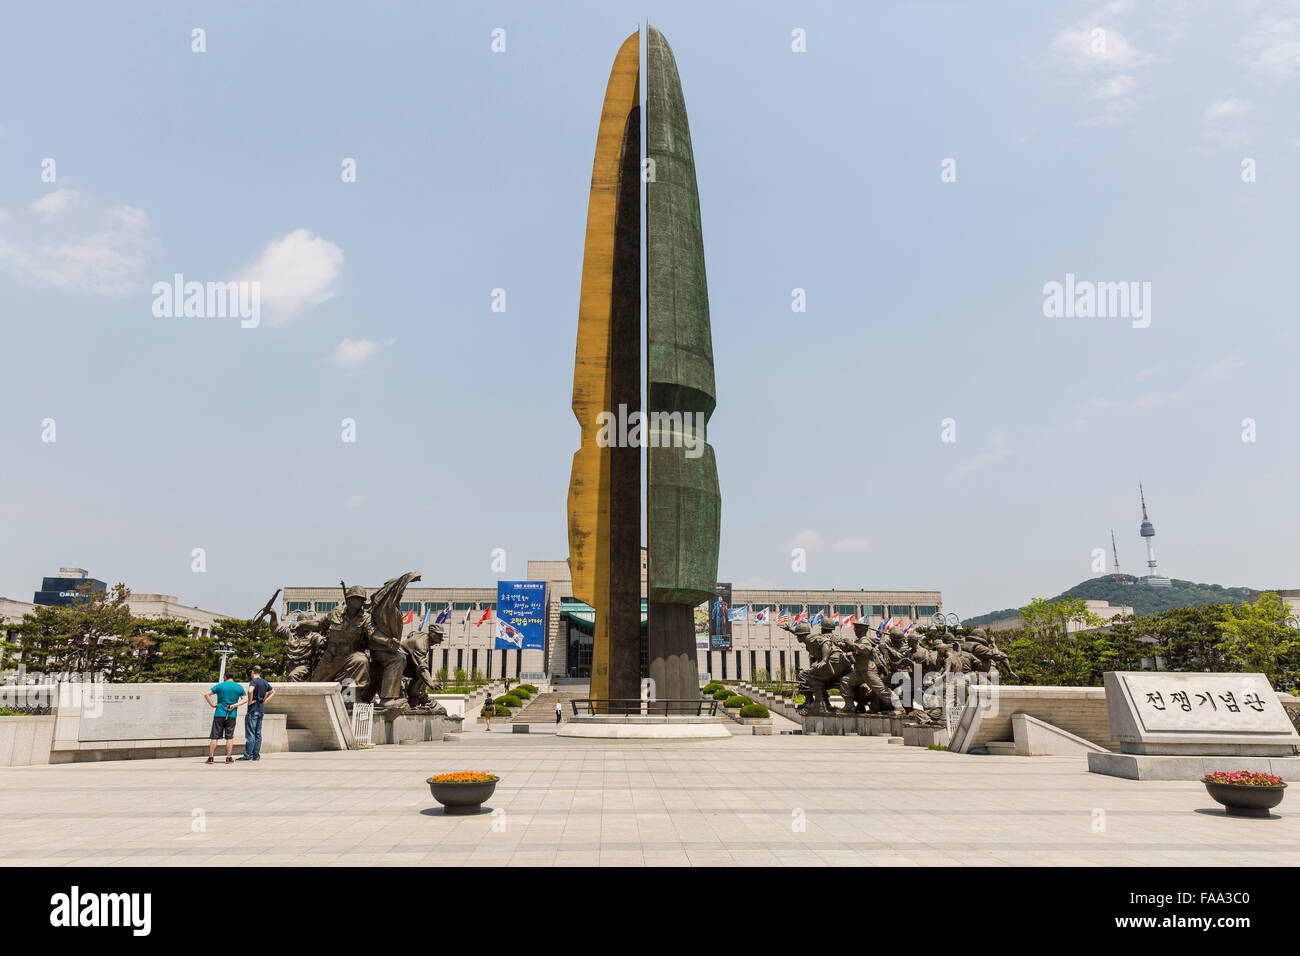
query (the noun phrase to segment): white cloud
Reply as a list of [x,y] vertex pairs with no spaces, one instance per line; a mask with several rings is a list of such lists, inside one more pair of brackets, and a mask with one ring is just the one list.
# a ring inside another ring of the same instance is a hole
[[34,212],[43,217],[50,217],[58,215],[67,209],[73,201],[74,195],[73,190],[66,188],[58,188],[31,203],[31,208]]
[[857,552],[865,550],[871,545],[869,539],[861,538],[847,538],[836,541],[832,545],[832,550],[838,552]]
[[1154,390],[1140,395],[1135,399],[1133,404],[1135,408],[1140,409],[1156,408],[1182,400],[1186,397],[1185,392],[1170,390]]
[[1264,15],[1255,29],[1243,38],[1241,45],[1248,67],[1260,77],[1273,82],[1280,83],[1288,81],[1300,72],[1300,4],[1290,2],[1281,4],[1271,13]]
[[270,321],[283,321],[307,306],[316,305],[335,296],[334,285],[344,261],[342,250],[332,242],[315,236],[308,229],[300,228],[269,244],[255,263],[239,279],[260,282],[262,306],[268,310]]
[[58,188],[35,200],[22,212],[0,216],[6,227],[0,235],[0,260],[18,271],[59,287],[81,289],[101,294],[121,294],[147,283],[146,268],[161,254],[161,244],[153,234],[149,218],[143,210],[122,204],[113,205],[78,189]]
[[381,349],[395,344],[395,339],[390,338],[386,340],[350,339],[344,339],[339,342],[331,356],[332,361],[346,365],[357,365],[363,363],[372,357]]
[[1221,383],[1229,380],[1235,376],[1236,372],[1248,364],[1245,358],[1236,354],[1230,354],[1203,364],[1197,370],[1201,382],[1208,385]]
[[975,455],[962,464],[958,469],[960,473],[967,473],[985,468],[1006,458],[1011,454],[1005,435],[1001,432],[994,432],[991,437],[991,443],[988,449]]
[[1111,2],[1100,7],[1077,22],[1058,31],[1049,42],[1049,52],[1054,63],[1097,109],[1082,120],[1083,125],[1113,124],[1123,121],[1138,111],[1140,81],[1136,73],[1156,59],[1152,54],[1139,48],[1129,33],[1121,29],[1131,8],[1128,2]]
[[1207,139],[1229,148],[1243,146],[1247,140],[1247,135],[1244,125],[1245,121],[1254,111],[1254,104],[1247,100],[1233,97],[1229,97],[1210,102],[1203,115],[1203,136]]
[[820,549],[822,545],[822,537],[818,531],[809,529],[802,532],[791,542],[791,548],[804,548],[805,550],[812,551]]

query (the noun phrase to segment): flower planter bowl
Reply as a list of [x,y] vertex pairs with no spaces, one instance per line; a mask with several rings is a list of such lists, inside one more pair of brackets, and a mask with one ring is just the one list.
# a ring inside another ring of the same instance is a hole
[[1270,811],[1281,803],[1286,787],[1285,783],[1275,786],[1261,786],[1221,783],[1206,780],[1203,781],[1210,796],[1225,808],[1227,815],[1266,818],[1270,816]]
[[432,796],[443,805],[445,813],[449,815],[469,815],[479,813],[482,804],[492,796],[499,778],[494,776],[492,780],[481,782],[438,782],[430,778],[426,781],[429,785]]

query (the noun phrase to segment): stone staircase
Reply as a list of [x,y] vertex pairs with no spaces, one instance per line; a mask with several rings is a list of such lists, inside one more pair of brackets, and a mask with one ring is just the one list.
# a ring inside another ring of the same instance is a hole
[[545,724],[555,724],[555,705],[558,700],[562,702],[564,710],[564,719],[568,719],[572,713],[571,700],[590,697],[589,685],[565,684],[554,687],[550,692],[539,693],[529,700],[513,717],[512,723]]

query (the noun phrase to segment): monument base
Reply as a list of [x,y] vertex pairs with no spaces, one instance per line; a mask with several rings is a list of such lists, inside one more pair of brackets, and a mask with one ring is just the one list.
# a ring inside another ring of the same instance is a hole
[[688,740],[730,738],[731,734],[720,718],[704,716],[652,715],[589,715],[581,714],[565,719],[555,734],[560,737],[623,739]]
[[1300,774],[1300,756],[1280,757],[1132,754],[1112,753],[1087,753],[1089,772],[1136,780],[1201,780],[1205,774],[1217,771],[1256,771],[1274,774],[1286,779],[1296,779]]

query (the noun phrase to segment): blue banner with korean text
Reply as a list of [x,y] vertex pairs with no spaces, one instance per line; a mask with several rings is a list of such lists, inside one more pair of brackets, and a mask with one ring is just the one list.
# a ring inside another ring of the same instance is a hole
[[529,581],[499,581],[496,612],[495,649],[542,649],[544,645],[546,598],[546,583]]

